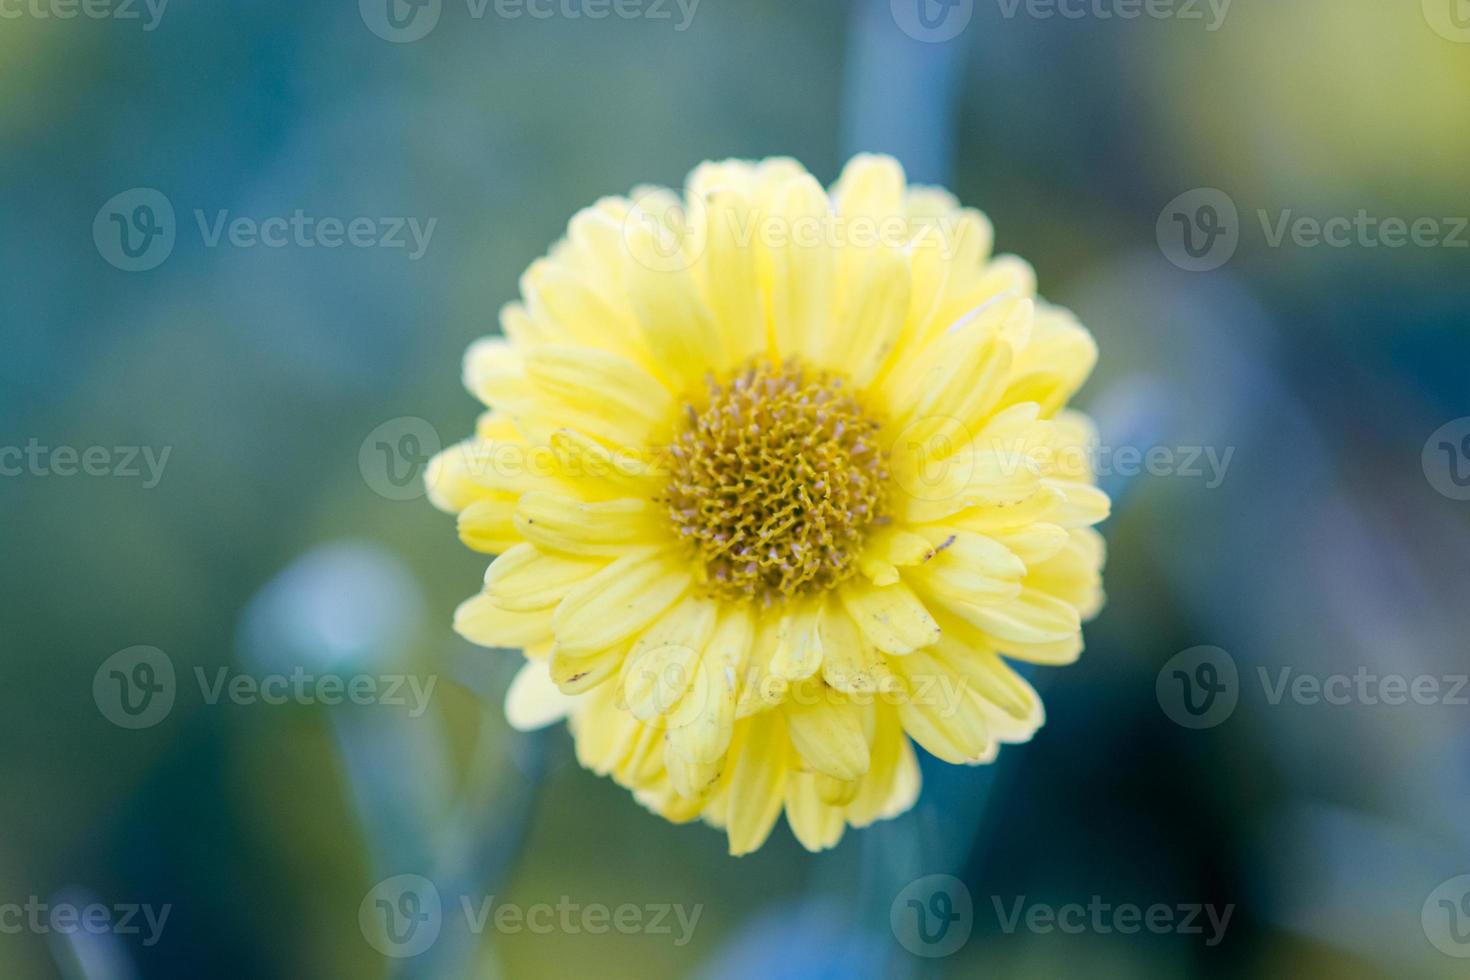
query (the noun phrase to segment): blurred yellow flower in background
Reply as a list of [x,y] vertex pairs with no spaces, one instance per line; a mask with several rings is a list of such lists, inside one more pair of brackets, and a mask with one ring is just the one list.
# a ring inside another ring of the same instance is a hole
[[940,189],[910,186],[895,160],[865,155],[853,159],[830,192],[791,159],[705,163],[690,175],[684,195],[652,188],[601,201],[572,218],[567,236],[522,276],[522,299],[501,311],[503,334],[478,340],[465,356],[465,384],[489,407],[472,438],[439,454],[426,475],[432,501],[457,515],[466,545],[494,555],[482,591],[457,610],[456,630],[482,646],[523,648],[526,659],[505,704],[511,724],[529,729],[567,718],[583,765],[628,787],[644,805],[674,821],[700,818],[726,830],[733,855],[758,849],[782,812],[807,849],[832,847],[846,829],[905,812],[920,793],[914,742],[951,764],[988,763],[1002,743],[1025,742],[1044,721],[1040,698],[1004,658],[1049,665],[1069,664],[1082,650],[1081,623],[1101,607],[1102,539],[1091,527],[1109,512],[1090,470],[1091,421],[1065,407],[1097,360],[1093,338],[1068,312],[1037,300],[1033,270],[1014,256],[993,257],[990,222]]

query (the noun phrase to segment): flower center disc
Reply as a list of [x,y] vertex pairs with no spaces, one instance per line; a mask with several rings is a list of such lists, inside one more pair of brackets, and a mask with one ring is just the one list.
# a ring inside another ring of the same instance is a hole
[[877,440],[878,423],[870,419],[836,374],[806,371],[798,365],[759,362],[721,384],[712,379],[704,406],[687,405],[687,424],[672,445],[669,487],[663,500],[678,534],[695,548],[708,592],[722,597],[756,599],[767,605],[786,597],[827,590],[852,574],[868,527],[883,519],[888,464]]

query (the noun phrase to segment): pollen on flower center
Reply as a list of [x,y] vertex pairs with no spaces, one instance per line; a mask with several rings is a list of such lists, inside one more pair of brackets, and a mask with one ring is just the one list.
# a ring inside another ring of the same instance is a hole
[[868,527],[883,522],[888,464],[876,438],[879,424],[867,416],[839,375],[803,369],[799,364],[758,362],[723,382],[711,379],[706,399],[686,407],[687,422],[671,446],[670,481],[663,499],[677,534],[695,548],[706,588],[719,597],[756,599],[765,603],[831,588],[852,574]]

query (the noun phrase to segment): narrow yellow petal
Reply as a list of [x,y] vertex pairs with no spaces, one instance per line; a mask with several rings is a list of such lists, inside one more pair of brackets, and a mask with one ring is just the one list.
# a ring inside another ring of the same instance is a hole
[[629,547],[658,540],[661,531],[655,507],[646,500],[626,499],[588,503],[568,497],[542,492],[534,492],[521,496],[514,517],[515,529],[526,539],[540,548],[570,555],[593,556],[616,556],[625,553]]
[[725,817],[730,854],[737,856],[754,851],[764,843],[781,812],[788,771],[788,742],[784,721],[780,712],[765,712],[744,722],[741,742],[733,753],[733,766],[727,791],[729,805]]
[[821,364],[830,326],[834,269],[831,211],[827,194],[812,176],[805,173],[786,182],[777,194],[774,213],[779,217],[779,240],[770,241],[764,254],[769,262],[770,314],[777,355],[782,358],[796,357]]
[[456,610],[454,617],[454,630],[468,640],[482,646],[497,648],[521,648],[546,641],[552,635],[552,615],[550,609],[531,612],[516,612],[502,609],[487,594],[479,594],[461,603]]
[[994,606],[965,606],[963,613],[965,619],[981,630],[1001,640],[1012,640],[1023,643],[1051,643],[1065,640],[1080,631],[1080,617],[1076,609],[1062,600],[1033,588],[1026,588],[1014,600]]
[[820,668],[823,654],[821,638],[817,627],[821,604],[819,600],[807,600],[796,603],[783,618],[776,648],[770,663],[770,673],[787,680],[797,680],[811,676]]
[[551,680],[546,663],[531,661],[523,665],[509,687],[505,701],[505,712],[508,723],[519,731],[532,731],[563,719],[571,709],[574,700],[564,695]]
[[626,645],[618,645],[589,655],[581,654],[570,656],[554,648],[548,663],[549,675],[552,681],[564,695],[580,695],[598,687],[621,670],[627,653]]
[[528,611],[553,607],[579,582],[601,569],[607,562],[574,558],[541,551],[531,544],[521,543],[503,552],[490,564],[485,577],[485,590],[501,608],[516,611]]
[[514,515],[517,497],[511,494],[500,492],[494,492],[469,504],[457,516],[457,529],[461,542],[473,550],[490,554],[500,554],[509,550],[523,541],[514,524]]
[[842,808],[823,801],[818,786],[819,776],[811,773],[793,772],[788,779],[785,791],[785,812],[788,823],[797,839],[808,851],[817,852],[833,847],[841,839],[845,826]]

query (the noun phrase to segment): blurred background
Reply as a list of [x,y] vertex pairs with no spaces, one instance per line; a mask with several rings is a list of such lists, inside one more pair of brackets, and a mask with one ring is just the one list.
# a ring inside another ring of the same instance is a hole
[[[737,976],[1464,977],[1470,961],[1470,655],[1470,180],[1470,5],[1462,0],[877,0],[873,2],[498,0],[0,1],[0,326],[0,623],[0,978]],[[1076,666],[1036,672],[1050,721],[1034,740],[973,771],[924,763],[925,791],[913,812],[807,855],[782,823],[759,853],[735,861],[718,831],[651,818],[621,789],[578,768],[563,727],[525,736],[507,728],[500,704],[519,657],[470,647],[449,629],[453,607],[477,589],[485,562],[421,496],[422,459],[470,430],[477,406],[459,385],[459,360],[578,207],[644,182],[674,185],[703,158],[795,155],[826,183],[859,150],[893,152],[915,180],[944,183],[995,221],[998,247],[1032,261],[1046,297],[1075,309],[1100,342],[1101,365],[1080,398],[1104,434],[1109,602]],[[592,930],[576,910],[547,933],[480,914],[499,905],[637,908],[638,927]],[[369,922],[385,908],[424,930],[385,938]]]

